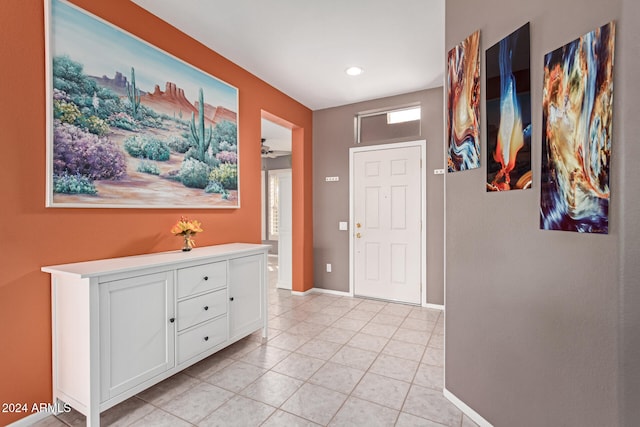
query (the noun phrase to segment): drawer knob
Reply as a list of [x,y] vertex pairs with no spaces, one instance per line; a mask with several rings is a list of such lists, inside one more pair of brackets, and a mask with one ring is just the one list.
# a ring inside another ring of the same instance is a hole
[[204,306],[204,310],[206,311],[210,308],[208,306]]
[[204,341],[208,341],[209,337],[207,336],[205,336],[204,339]]
[[234,301],[234,297],[230,297],[229,299],[230,301]]
[[174,319],[173,317],[169,319],[170,323],[174,323],[175,321],[175,317]]
[[209,279],[208,276],[204,276],[204,280],[207,281]]

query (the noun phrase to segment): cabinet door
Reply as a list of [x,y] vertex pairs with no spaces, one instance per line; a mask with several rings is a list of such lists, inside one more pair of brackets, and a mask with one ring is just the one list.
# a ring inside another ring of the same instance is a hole
[[101,387],[102,401],[113,397],[133,387],[166,371],[174,366],[175,348],[174,288],[172,272],[162,272],[100,284],[101,328]]
[[264,255],[260,254],[229,260],[229,306],[230,340],[236,340],[253,332],[262,327],[265,316],[265,264]]

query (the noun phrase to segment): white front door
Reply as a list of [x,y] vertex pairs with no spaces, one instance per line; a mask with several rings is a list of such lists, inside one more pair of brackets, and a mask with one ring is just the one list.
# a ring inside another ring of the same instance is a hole
[[422,216],[422,176],[421,169],[422,147],[413,145],[362,151],[354,151],[352,161],[353,219],[354,291],[355,295],[417,304],[421,304],[422,250],[421,224]]

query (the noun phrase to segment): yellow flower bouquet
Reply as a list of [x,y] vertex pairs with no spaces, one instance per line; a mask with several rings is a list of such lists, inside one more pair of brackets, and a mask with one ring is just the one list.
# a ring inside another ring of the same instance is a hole
[[181,216],[180,220],[172,227],[171,232],[173,234],[176,236],[183,236],[183,251],[189,251],[195,246],[195,242],[193,238],[197,233],[205,231],[201,227],[200,221],[194,220],[189,220],[186,216]]

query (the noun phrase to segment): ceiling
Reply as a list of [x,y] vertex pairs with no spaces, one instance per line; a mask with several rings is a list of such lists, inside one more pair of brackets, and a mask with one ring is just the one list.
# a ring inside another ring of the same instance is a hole
[[287,152],[291,152],[292,136],[292,131],[282,126],[263,118],[261,121],[261,134],[263,141],[264,139],[263,145],[269,148],[269,150],[273,151],[273,156],[276,157],[287,154]]
[[[444,70],[444,0],[212,0],[131,0],[134,2],[309,108],[316,110],[425,89],[442,86]],[[344,70],[354,65],[362,67],[365,72],[357,77],[348,76]]]

